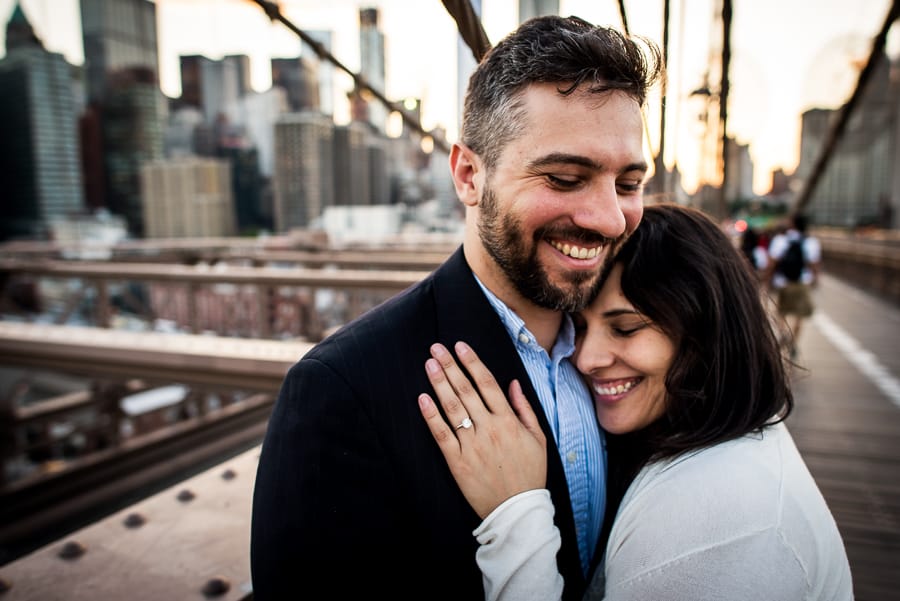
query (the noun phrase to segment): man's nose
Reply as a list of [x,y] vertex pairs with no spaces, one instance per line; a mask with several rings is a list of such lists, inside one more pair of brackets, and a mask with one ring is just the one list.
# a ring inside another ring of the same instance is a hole
[[586,190],[579,200],[579,204],[573,216],[575,224],[584,229],[596,232],[610,238],[617,238],[625,233],[626,225],[626,219],[621,206],[619,196],[616,189],[615,182],[602,182]]

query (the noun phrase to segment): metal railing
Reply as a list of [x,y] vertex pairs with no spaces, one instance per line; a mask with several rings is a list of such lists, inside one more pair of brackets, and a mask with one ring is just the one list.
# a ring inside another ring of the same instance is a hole
[[10,259],[1,259],[0,266],[3,288],[0,298],[0,312],[27,321],[42,319],[58,324],[77,323],[101,327],[168,328],[176,331],[238,337],[319,340],[331,329],[348,321],[427,276],[429,271],[283,267],[230,265],[225,263],[195,265]]

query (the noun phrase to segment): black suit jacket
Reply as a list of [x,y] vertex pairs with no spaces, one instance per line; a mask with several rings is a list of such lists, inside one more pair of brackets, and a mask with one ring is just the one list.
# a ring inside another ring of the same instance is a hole
[[289,370],[272,413],[262,449],[254,493],[251,546],[251,566],[255,599],[429,599],[483,600],[482,578],[474,558],[478,543],[471,534],[480,521],[459,490],[420,413],[416,399],[421,392],[433,392],[423,369],[431,344],[438,341],[450,347],[460,339],[470,344],[493,372],[504,391],[516,377],[534,407],[548,439],[548,486],[556,509],[555,520],[563,539],[557,562],[565,581],[565,599],[580,599],[586,586],[579,562],[571,504],[559,454],[524,367],[506,330],[480,289],[460,249],[429,277],[363,316],[320,343]]

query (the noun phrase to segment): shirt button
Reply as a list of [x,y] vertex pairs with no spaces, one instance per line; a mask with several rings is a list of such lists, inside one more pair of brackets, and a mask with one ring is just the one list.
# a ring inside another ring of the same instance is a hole
[[518,337],[519,341],[524,344],[530,343],[530,339],[528,335],[523,333],[520,333]]
[[569,451],[571,452],[568,452],[566,457],[568,462],[571,464],[575,463],[577,459],[577,452],[573,451]]

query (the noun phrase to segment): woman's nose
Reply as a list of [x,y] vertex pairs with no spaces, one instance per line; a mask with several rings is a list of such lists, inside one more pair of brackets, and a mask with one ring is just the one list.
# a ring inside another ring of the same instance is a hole
[[603,338],[600,336],[585,335],[577,346],[574,356],[574,362],[577,369],[584,374],[590,374],[598,369],[611,366],[615,361],[615,356],[608,344],[604,344]]

